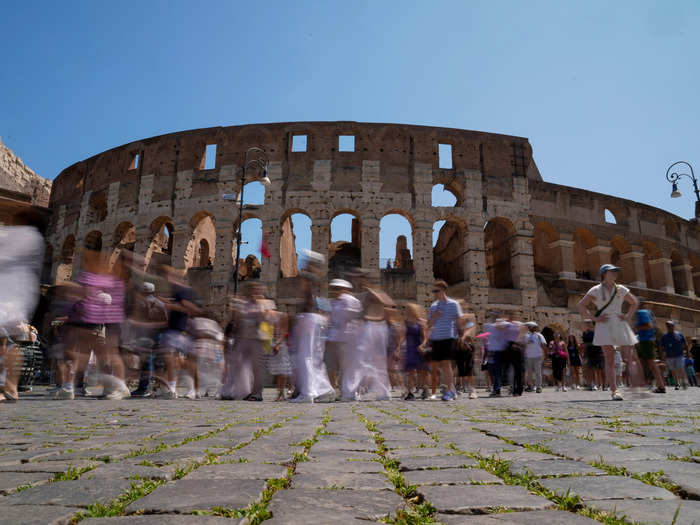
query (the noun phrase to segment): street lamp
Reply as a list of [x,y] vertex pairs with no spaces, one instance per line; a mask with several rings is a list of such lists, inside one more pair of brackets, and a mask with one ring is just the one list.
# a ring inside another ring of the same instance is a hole
[[[239,219],[236,238],[237,242],[236,251],[236,257],[234,273],[234,295],[237,295],[238,290],[240,254],[242,238],[242,222],[244,190],[248,168],[256,169],[262,172],[263,176],[259,181],[267,188],[271,187],[271,182],[267,175],[268,166],[269,162],[264,150],[258,147],[251,147],[245,153],[244,162],[242,167],[240,180],[241,184],[239,194],[223,194],[222,199],[230,201],[238,201],[239,211]],[[258,155],[249,161],[248,158],[250,153]]]
[[[692,166],[687,161],[678,161],[669,166],[666,173],[666,178],[672,185],[672,189],[671,198],[677,198],[682,195],[678,188],[678,180],[682,177],[687,177],[691,179],[696,197],[695,210],[695,217],[696,219],[700,218],[700,191],[698,188],[698,182],[694,174]],[[690,174],[686,173],[679,173],[675,171],[671,172],[672,169],[678,165],[684,165],[690,170]]]

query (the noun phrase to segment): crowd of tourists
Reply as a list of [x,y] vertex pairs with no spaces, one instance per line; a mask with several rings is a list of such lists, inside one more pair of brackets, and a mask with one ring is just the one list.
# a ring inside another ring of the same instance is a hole
[[[263,387],[272,379],[277,391],[276,401],[319,402],[402,399],[440,399],[448,403],[461,395],[477,399],[477,386],[485,387],[492,398],[504,395],[505,384],[514,397],[552,386],[558,393],[585,388],[608,390],[613,400],[622,400],[621,386],[644,387],[662,394],[671,383],[676,389],[698,384],[693,366],[700,347],[694,338],[691,347],[670,320],[665,334],[657,334],[652,312],[638,308],[638,301],[627,288],[615,282],[620,268],[607,264],[600,268],[601,283],[590,289],[577,306],[586,324],[579,341],[575,334],[554,333],[546,340],[534,319],[524,322],[511,313],[491,312],[479,331],[476,313],[463,301],[447,297],[448,285],[439,279],[432,286],[433,301],[427,312],[415,302],[398,306],[387,294],[369,284],[367,273],[357,268],[324,286],[325,259],[308,251],[298,282],[296,302],[284,312],[266,294],[259,281],[246,281],[242,298],[236,297],[228,306],[226,319],[206,310],[180,271],[163,264],[153,273],[144,273],[145,262],[128,250],[109,261],[100,250],[85,249],[76,280],[53,287],[48,317],[50,332],[48,344],[55,385],[47,394],[53,399],[70,400],[81,395],[98,395],[109,400],[133,397],[178,398],[213,397],[224,400],[263,401]],[[12,240],[24,239],[21,250],[12,242],[12,257],[0,258],[0,402],[18,399],[14,365],[21,357],[16,344],[30,332],[27,322],[36,302],[37,275],[36,260],[41,260],[41,237],[26,229],[7,230]]]

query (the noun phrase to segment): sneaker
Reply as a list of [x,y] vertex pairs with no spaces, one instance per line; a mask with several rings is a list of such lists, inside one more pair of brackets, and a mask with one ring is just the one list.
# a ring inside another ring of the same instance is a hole
[[431,400],[438,400],[439,398],[438,394],[433,394],[428,398]]
[[676,385],[675,388],[675,390],[680,390],[680,389],[679,385]]
[[536,389],[536,393],[542,393],[542,389],[541,387],[537,387]]
[[195,400],[198,398],[197,393],[193,390],[191,390],[187,392],[184,397],[191,400]]
[[414,400],[415,398],[415,397],[412,392],[409,392],[403,399],[407,401]]
[[562,389],[563,392],[567,392],[568,390],[566,386],[563,386]]
[[624,399],[622,395],[619,391],[620,390],[614,390],[611,395],[611,399],[615,401],[621,401]]
[[289,400],[290,402],[295,403],[303,403],[312,402],[314,401],[310,398],[301,394]]
[[591,389],[593,391],[598,391],[598,387],[597,385],[593,385]]
[[455,399],[456,395],[454,392],[448,391],[441,397],[442,401],[451,401]]
[[654,393],[666,393],[666,388],[662,386],[663,387],[658,387],[653,390]]
[[478,397],[477,392],[473,390],[472,390],[469,395],[469,399],[477,399]]
[[177,393],[168,389],[164,388],[160,390],[155,392],[153,397],[157,398],[158,399],[177,399],[178,396]]
[[124,399],[130,397],[130,391],[126,385],[123,382],[120,386],[103,396],[104,399],[111,400],[119,400]]
[[60,388],[56,393],[54,398],[52,399],[61,400],[74,400],[75,396],[74,391],[72,390],[67,389],[63,388]]

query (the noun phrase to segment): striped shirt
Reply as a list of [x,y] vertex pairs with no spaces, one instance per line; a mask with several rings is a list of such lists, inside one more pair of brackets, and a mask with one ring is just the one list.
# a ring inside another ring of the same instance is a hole
[[[458,337],[457,322],[462,315],[461,307],[457,301],[447,297],[444,302],[440,301],[436,301],[431,305],[428,316],[428,320],[434,319],[430,336],[430,340],[435,341],[450,339],[455,339]],[[440,315],[436,316],[439,311]]]
[[[107,324],[120,323],[124,321],[124,309],[125,287],[123,281],[111,274],[99,274],[83,271],[77,282],[85,287],[85,298],[82,303],[81,318],[82,323],[97,324]],[[98,294],[105,293],[111,297],[111,303],[107,304]]]

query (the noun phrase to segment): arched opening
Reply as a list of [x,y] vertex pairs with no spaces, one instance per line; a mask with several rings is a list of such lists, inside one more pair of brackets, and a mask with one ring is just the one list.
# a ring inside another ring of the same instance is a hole
[[172,253],[174,228],[172,220],[168,217],[161,216],[153,220],[150,226],[150,241],[145,258],[145,264],[149,272],[152,272],[154,268],[162,264],[168,265],[172,264]]
[[637,281],[636,277],[634,273],[634,264],[630,261],[626,261],[623,256],[630,251],[630,247],[627,241],[622,237],[616,234],[611,241],[612,249],[610,259],[611,264],[623,268],[617,281],[623,284],[627,284]]
[[248,183],[244,186],[243,199],[243,205],[265,205],[265,186],[261,182],[257,181],[252,182]]
[[216,226],[213,218],[208,212],[201,212],[193,216],[190,221],[191,235],[186,249],[184,265],[186,269],[193,268],[209,268],[213,266],[216,247]]
[[[261,252],[262,238],[262,221],[254,217],[249,218],[244,218],[241,228],[241,244],[238,277],[239,281],[259,279],[261,277],[262,265],[262,256]],[[236,248],[236,243],[234,239],[233,248],[233,260],[235,266]]]
[[589,230],[580,228],[575,231],[574,238],[574,266],[577,279],[595,280],[597,276],[598,268],[596,267],[597,261],[593,253],[591,253],[591,249],[597,246],[598,242],[596,238]]
[[310,217],[304,213],[296,212],[298,213],[288,213],[281,223],[280,250],[280,271],[283,278],[297,277],[299,270],[299,255],[302,251],[311,249],[311,227],[312,221]]
[[542,222],[535,225],[533,232],[533,248],[534,270],[537,273],[556,274],[561,271],[561,250],[550,245],[560,239],[556,229],[549,223]]
[[121,222],[115,230],[113,240],[113,249],[109,259],[109,267],[112,268],[123,250],[133,251],[135,246],[135,226],[129,222]]
[[606,208],[604,214],[605,218],[605,222],[611,224],[617,224],[617,220],[614,214],[610,210]]
[[66,237],[62,246],[60,256],[59,263],[57,268],[55,281],[58,283],[71,280],[75,253],[75,243],[76,245],[75,237],[71,234]]
[[379,268],[386,271],[413,272],[413,266],[412,247],[413,243],[412,234],[412,226],[408,219],[402,215],[397,213],[386,214],[380,221],[379,226],[379,241],[380,245]]
[[449,285],[453,285],[465,280],[464,273],[463,263],[465,248],[465,231],[463,225],[454,220],[440,220],[433,223],[433,273],[435,279],[442,279]]
[[665,277],[662,263],[657,262],[662,258],[661,252],[655,244],[649,241],[643,241],[644,261],[644,265],[647,287],[651,289],[662,289],[665,285]]
[[494,288],[513,288],[514,286],[512,267],[512,251],[513,239],[515,232],[513,225],[508,219],[502,218],[495,218],[488,221],[485,226],[485,243],[487,272],[490,286]]
[[674,293],[679,295],[687,293],[688,287],[686,281],[684,262],[679,252],[673,251],[671,254],[671,260],[672,276]]
[[360,267],[362,263],[361,250],[361,224],[358,214],[346,212],[341,212],[332,218],[330,226],[331,241],[329,247],[329,277],[332,278],[344,276],[353,268]]
[[689,261],[691,266],[691,273],[693,281],[694,289],[696,297],[700,294],[700,257],[694,255],[690,255]]
[[84,242],[84,247],[89,250],[99,252],[102,250],[102,232],[95,230],[93,230],[86,235]]
[[441,184],[436,184],[432,187],[431,202],[433,207],[453,207],[457,205],[458,199],[455,193]]

